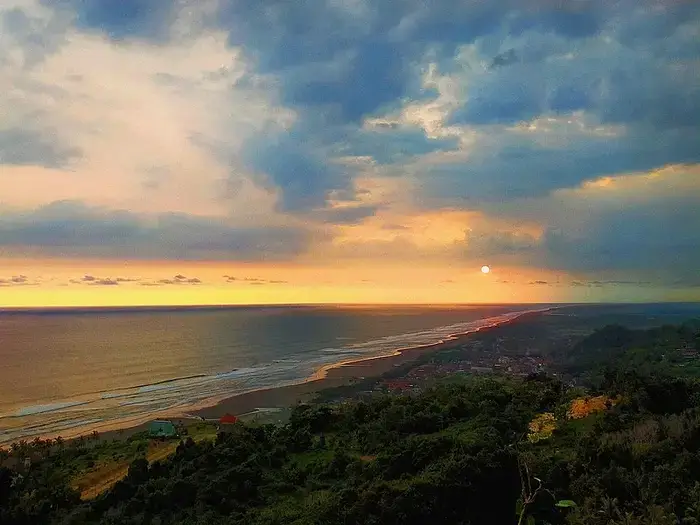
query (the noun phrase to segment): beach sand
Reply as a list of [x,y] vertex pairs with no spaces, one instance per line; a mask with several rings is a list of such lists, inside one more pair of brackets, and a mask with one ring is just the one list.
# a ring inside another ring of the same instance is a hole
[[[331,365],[320,370],[310,379],[298,384],[279,387],[271,387],[235,395],[224,399],[213,405],[190,411],[180,417],[160,417],[184,425],[195,424],[203,419],[217,419],[227,413],[239,416],[253,412],[257,409],[272,408],[287,408],[301,402],[309,401],[319,392],[325,389],[349,384],[361,378],[378,377],[394,368],[415,359],[423,354],[457,346],[473,334],[466,334],[442,343],[411,348],[401,350],[392,355]],[[110,440],[115,439],[125,439],[134,434],[147,430],[150,421],[126,428],[115,428],[100,432],[100,439]]]
[[[268,408],[288,408],[300,402],[310,401],[320,391],[328,388],[346,385],[363,378],[378,377],[398,366],[405,364],[425,354],[456,347],[462,344],[476,333],[496,329],[507,324],[526,322],[543,312],[533,311],[522,314],[514,319],[491,326],[483,327],[477,331],[455,336],[443,342],[398,350],[392,355],[333,364],[323,368],[308,380],[292,385],[266,388],[239,394],[224,399],[207,406],[194,407],[184,412],[162,414],[156,419],[165,419],[187,425],[199,422],[203,419],[217,419],[228,412],[237,416]],[[147,430],[149,424],[154,418],[120,422],[119,427],[114,426],[97,428],[100,440],[125,439],[134,434]],[[72,439],[80,436],[64,434],[64,438]]]
[[488,330],[495,330],[502,326],[516,322],[524,322],[542,312],[528,312],[512,320],[465,334],[456,336],[444,342],[398,350],[391,355],[330,365],[320,370],[311,379],[299,384],[281,387],[273,387],[236,395],[222,400],[215,405],[192,412],[191,414],[206,419],[219,417],[227,413],[238,415],[249,413],[259,408],[284,408],[313,399],[315,394],[327,388],[347,385],[359,379],[378,377],[398,366],[412,361],[425,354],[456,347],[462,344],[476,333]]

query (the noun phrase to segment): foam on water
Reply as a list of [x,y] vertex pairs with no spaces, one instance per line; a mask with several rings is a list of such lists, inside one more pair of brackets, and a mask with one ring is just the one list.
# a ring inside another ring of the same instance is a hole
[[383,337],[367,341],[351,343],[344,346],[323,348],[316,351],[293,354],[265,363],[208,374],[199,374],[114,390],[87,394],[80,399],[58,400],[54,403],[25,407],[11,414],[0,414],[0,444],[37,435],[49,435],[79,427],[89,428],[97,424],[116,423],[176,409],[182,410],[209,400],[214,400],[261,388],[294,384],[306,380],[323,367],[340,362],[391,355],[400,349],[438,343],[459,335],[512,320],[525,313],[537,311],[532,309],[512,312],[475,321],[452,324],[431,329]]
[[44,405],[32,406],[22,408],[13,414],[18,417],[34,415],[57,411],[68,408],[87,404],[89,402],[71,401],[62,402]]

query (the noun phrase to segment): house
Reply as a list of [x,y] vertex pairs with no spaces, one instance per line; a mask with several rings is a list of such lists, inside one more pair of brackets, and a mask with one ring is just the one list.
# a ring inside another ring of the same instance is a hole
[[219,419],[219,423],[222,425],[227,424],[233,424],[237,422],[238,418],[235,416],[228,413],[227,413]]
[[176,428],[174,424],[170,421],[165,421],[157,420],[151,422],[149,426],[148,432],[150,437],[158,437],[162,438],[177,437],[178,433]]
[[219,419],[219,424],[218,431],[220,432],[227,433],[233,431],[235,428],[235,423],[239,420],[236,416],[227,413]]

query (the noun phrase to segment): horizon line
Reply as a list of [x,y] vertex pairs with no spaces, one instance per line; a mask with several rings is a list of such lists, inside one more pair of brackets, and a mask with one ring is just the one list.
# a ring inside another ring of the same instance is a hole
[[439,308],[444,307],[478,307],[501,306],[539,306],[543,305],[560,307],[573,306],[618,305],[691,304],[700,304],[699,300],[677,301],[661,301],[608,301],[586,302],[484,302],[472,303],[468,302],[406,303],[366,303],[362,302],[314,303],[278,303],[220,304],[186,304],[164,305],[103,305],[19,306],[0,306],[0,314],[9,313],[36,312],[96,311],[158,311],[181,310],[218,310],[248,308],[272,308],[327,307],[431,307]]

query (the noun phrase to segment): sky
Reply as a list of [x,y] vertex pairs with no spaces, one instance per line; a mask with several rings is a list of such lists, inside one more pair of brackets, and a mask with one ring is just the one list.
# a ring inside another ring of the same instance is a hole
[[0,5],[0,306],[51,306],[294,303],[421,303],[659,301],[700,300],[700,2],[691,0],[269,0],[1,0]]

